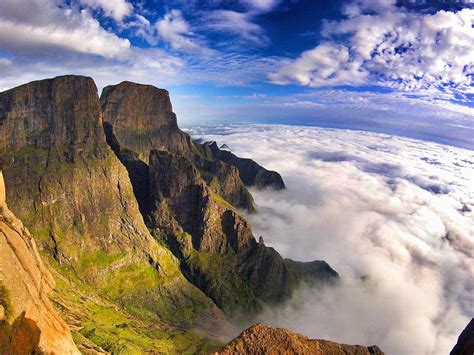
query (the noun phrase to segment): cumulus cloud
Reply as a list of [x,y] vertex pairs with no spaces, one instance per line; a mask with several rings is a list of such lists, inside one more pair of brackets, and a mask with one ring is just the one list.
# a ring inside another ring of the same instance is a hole
[[209,127],[190,130],[194,135],[227,144],[237,155],[254,158],[267,167],[281,172],[287,184],[287,191],[253,191],[259,213],[251,216],[255,234],[263,236],[266,244],[274,247],[286,257],[302,260],[324,259],[340,273],[341,281],[338,286],[322,289],[302,288],[288,305],[268,311],[261,319],[277,326],[288,327],[312,337],[325,338],[347,343],[378,344],[387,354],[447,354],[454,345],[459,334],[474,312],[474,193],[472,189],[473,152],[448,146],[381,134],[343,130],[282,126],[253,125]]
[[93,9],[101,9],[105,15],[114,19],[118,22],[122,22],[125,17],[131,15],[133,12],[133,5],[125,0],[80,0],[81,4],[89,7]]
[[409,91],[448,92],[461,95],[473,92],[472,78],[474,71],[474,9],[465,8],[459,11],[447,11],[441,10],[434,13],[423,13],[411,11],[403,7],[397,7],[394,0],[379,1],[359,0],[345,5],[343,9],[346,18],[339,21],[325,21],[322,32],[323,41],[313,49],[305,52],[299,57],[280,70],[270,75],[270,79],[276,83],[283,84],[293,82],[314,87],[322,86],[376,84]]
[[98,21],[92,17],[88,11],[84,10],[80,11],[73,8],[62,8],[58,2],[53,0],[35,0],[31,1],[19,0],[5,0],[0,3],[0,44],[2,49],[12,51],[16,53],[30,53],[47,52],[53,50],[66,50],[74,52],[98,55],[110,58],[122,58],[127,55],[131,45],[128,39],[123,39],[101,27]]

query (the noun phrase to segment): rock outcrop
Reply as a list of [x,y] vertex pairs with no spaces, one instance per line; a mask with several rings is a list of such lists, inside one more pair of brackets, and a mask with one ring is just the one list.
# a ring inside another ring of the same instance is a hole
[[[165,150],[186,157],[194,163],[207,183],[213,191],[238,208],[254,212],[254,201],[245,186],[270,187],[278,189],[284,188],[283,181],[278,173],[268,171],[250,159],[240,159],[231,153],[207,144],[198,144],[192,141],[190,136],[178,128],[175,115],[172,111],[172,107],[168,91],[148,85],[143,85],[127,82],[105,87],[101,96],[101,105],[104,116],[104,126],[108,140],[120,159],[128,169],[135,187],[139,194],[143,189],[142,181],[133,179],[135,175],[143,176],[143,163],[148,164],[150,150]],[[142,202],[146,207],[147,201]]]
[[192,327],[196,319],[206,316],[220,323],[224,317],[210,299],[185,279],[179,269],[179,263],[169,250],[158,244],[150,234],[141,215],[127,171],[107,144],[102,124],[102,116],[96,86],[91,78],[79,76],[63,76],[52,79],[37,81],[0,93],[0,148],[10,208],[20,217],[33,234],[38,245],[55,265],[71,272],[83,282],[93,286],[102,294],[128,308],[142,312],[151,312],[176,325]]
[[358,345],[349,345],[336,343],[331,341],[315,339],[309,339],[308,337],[280,328],[275,328],[262,324],[257,324],[245,330],[236,338],[229,343],[215,354],[223,355],[240,354],[291,354],[326,355],[337,355],[341,354],[350,355],[383,355],[384,353],[376,346],[371,346],[367,347]]
[[450,355],[469,355],[474,354],[474,317],[462,332],[459,337],[457,342],[455,346],[450,353]]
[[80,354],[73,340],[69,328],[49,301],[48,295],[54,286],[54,281],[51,275],[45,267],[36,248],[34,240],[22,223],[7,207],[2,173],[0,171],[0,354],[27,354],[36,353],[61,354]]
[[216,142],[212,142],[208,144],[213,156],[217,159],[234,166],[238,169],[241,178],[246,186],[254,186],[258,188],[265,188],[269,187],[278,190],[284,189],[285,187],[283,180],[279,173],[267,170],[251,159],[241,158],[238,157],[229,151],[219,149]]
[[300,263],[282,258],[276,251],[255,240],[251,227],[247,220],[228,203],[210,189],[197,169],[189,159],[166,151],[151,151],[149,161],[149,182],[152,205],[148,225],[155,235],[165,241],[181,262],[181,266],[184,274],[230,316],[245,315],[258,311],[264,303],[278,303],[289,299],[293,293],[303,282],[313,285],[334,281],[338,275],[323,261],[315,261],[311,263]]

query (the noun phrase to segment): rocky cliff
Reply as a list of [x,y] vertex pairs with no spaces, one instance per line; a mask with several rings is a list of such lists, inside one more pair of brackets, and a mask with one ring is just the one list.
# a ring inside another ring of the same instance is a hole
[[383,355],[384,353],[376,346],[371,346],[367,347],[358,345],[349,345],[336,343],[331,341],[323,340],[310,339],[306,337],[281,328],[275,328],[262,324],[257,324],[245,330],[236,338],[229,343],[215,354],[229,355],[234,354],[291,354],[326,355],[337,355],[341,354],[350,355]]
[[[146,222],[155,237],[164,241],[181,262],[181,269],[188,279],[198,287],[229,315],[234,316],[255,313],[266,303],[282,302],[290,297],[295,289],[304,282],[315,284],[321,284],[336,279],[338,274],[322,261],[314,261],[311,265],[285,260],[274,250],[256,242],[250,224],[234,207],[244,207],[253,212],[253,199],[244,185],[245,180],[250,186],[284,188],[283,181],[278,173],[269,171],[249,159],[241,159],[229,152],[220,150],[215,143],[196,144],[177,127],[167,92],[157,88],[125,82],[115,86],[105,87],[101,99],[107,141],[128,170]],[[148,158],[145,154],[151,150]]]
[[179,263],[170,251],[158,243],[150,234],[143,221],[127,171],[107,144],[101,120],[102,115],[96,87],[91,78],[76,76],[64,76],[34,82],[0,93],[0,151],[10,207],[23,221],[32,233],[39,247],[57,270],[94,289],[99,295],[117,303],[139,317],[157,316],[162,321],[179,327],[192,328],[202,325],[202,319],[208,319],[208,325],[225,323],[224,316],[211,300],[185,279],[179,268]]
[[178,128],[167,91],[128,82],[105,88],[100,100],[93,79],[80,76],[63,76],[34,82],[0,93],[0,168],[4,170],[10,207],[31,231],[46,263],[57,281],[58,291],[54,293],[54,303],[68,322],[81,351],[161,351],[165,352],[200,351],[215,349],[216,345],[208,337],[227,337],[233,330],[221,310],[231,317],[247,318],[267,305],[285,301],[302,283],[321,284],[337,280],[337,273],[324,262],[301,263],[284,259],[274,250],[255,240],[250,224],[236,208],[254,211],[253,200],[244,183],[254,186],[284,188],[281,177],[250,160],[226,155],[212,144],[197,144]]
[[37,353],[60,354],[80,354],[72,339],[70,331],[65,322],[54,308],[49,300],[48,295],[54,286],[54,280],[44,265],[37,251],[35,242],[22,223],[7,207],[2,173],[0,172],[0,354],[26,354]]
[[284,184],[278,173],[268,171],[249,159],[241,159],[231,154],[232,159],[227,159],[223,152],[222,156],[226,159],[220,159],[221,151],[216,147],[211,149],[208,144],[198,144],[192,141],[190,136],[178,128],[168,92],[149,85],[143,85],[127,82],[123,82],[119,84],[105,87],[101,95],[101,104],[104,115],[104,125],[108,140],[113,143],[114,150],[132,175],[136,175],[135,168],[142,163],[148,163],[149,154],[150,150],[165,150],[186,157],[194,163],[212,190],[237,207],[253,212],[254,208],[253,199],[244,184],[251,186],[283,188]]
[[459,337],[457,342],[455,346],[450,353],[450,355],[469,355],[474,354],[474,317],[462,332]]

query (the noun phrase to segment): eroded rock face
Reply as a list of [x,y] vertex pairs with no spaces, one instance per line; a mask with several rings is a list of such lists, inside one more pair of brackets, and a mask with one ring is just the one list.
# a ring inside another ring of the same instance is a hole
[[376,346],[371,346],[367,347],[358,345],[349,345],[336,343],[331,341],[323,340],[309,339],[309,338],[282,328],[273,328],[264,324],[257,324],[245,330],[236,338],[215,354],[229,355],[234,354],[295,354],[328,355],[337,355],[341,354],[350,355],[383,355],[384,353]]
[[155,209],[151,215],[153,218],[152,227],[160,229],[169,234],[177,234],[181,232],[189,233],[192,238],[193,248],[199,251],[215,253],[225,253],[232,250],[236,252],[247,248],[255,243],[250,226],[246,220],[239,216],[237,212],[219,196],[212,192],[202,178],[195,166],[187,158],[164,151],[150,151],[150,187],[151,197],[155,204]]
[[238,170],[242,180],[246,186],[254,186],[258,188],[272,188],[276,190],[280,190],[285,188],[283,180],[279,173],[267,170],[251,159],[241,158],[226,150],[222,150],[217,146],[216,142],[211,142],[209,147],[214,157],[230,165],[235,166]]
[[[185,326],[192,326],[195,318],[208,313],[218,320],[223,320],[223,315],[205,295],[185,279],[179,270],[179,263],[168,250],[156,242],[144,224],[127,171],[107,144],[102,126],[101,113],[96,86],[91,78],[76,76],[64,76],[34,82],[0,93],[0,147],[10,208],[20,217],[35,237],[37,244],[60,265],[74,272],[81,280],[97,287],[99,292],[108,292],[107,296],[125,305],[132,305],[137,309],[143,308],[167,318],[166,321]],[[143,280],[146,275],[147,284],[117,284],[117,280],[135,278]]]
[[269,248],[255,240],[249,222],[228,203],[210,189],[192,162],[187,158],[164,151],[152,151],[149,160],[150,195],[152,200],[152,206],[148,226],[152,229],[154,234],[166,240],[171,249],[181,261],[184,274],[230,316],[240,316],[259,311],[264,303],[278,303],[289,299],[293,293],[303,282],[312,285],[318,285],[336,280],[338,274],[323,261],[316,261],[309,263],[300,263],[282,258],[273,248]]
[[174,153],[178,153],[192,159],[194,155],[198,154],[191,140],[190,136],[178,129],[176,116],[172,111],[172,107],[168,91],[149,85],[144,85],[128,82],[122,83],[105,87],[100,98],[105,123],[109,124],[120,147],[128,149],[138,153],[139,158],[147,163],[150,150],[154,149],[167,150]]
[[[253,199],[247,190],[234,167],[216,160],[210,151],[207,151],[192,141],[190,136],[178,128],[175,115],[172,111],[172,105],[167,91],[148,85],[144,85],[126,82],[115,85],[107,86],[103,91],[100,99],[104,117],[104,126],[108,140],[119,158],[127,168],[132,178],[135,190],[140,194],[144,181],[133,179],[144,175],[140,168],[143,163],[147,164],[150,150],[165,150],[185,157],[192,161],[199,169],[213,191],[220,195],[238,208],[254,211]],[[143,201],[143,205],[147,205],[148,201]]]
[[53,307],[48,298],[48,294],[54,286],[54,281],[51,275],[45,267],[37,251],[35,242],[20,220],[8,209],[5,199],[5,192],[2,173],[0,171],[0,354],[28,354],[33,353],[64,354],[80,354],[72,339],[69,329],[66,324]]
[[457,342],[455,346],[450,353],[450,355],[467,355],[474,354],[474,317],[462,332],[459,337]]

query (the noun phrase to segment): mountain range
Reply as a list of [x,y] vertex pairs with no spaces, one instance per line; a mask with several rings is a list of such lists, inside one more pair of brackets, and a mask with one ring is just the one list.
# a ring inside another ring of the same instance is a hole
[[252,327],[222,349],[222,345],[244,328],[251,325],[262,310],[285,303],[301,285],[329,287],[339,281],[339,274],[324,261],[301,262],[283,258],[275,249],[265,245],[263,238],[256,239],[246,215],[259,212],[248,188],[282,190],[286,187],[280,174],[266,169],[250,159],[236,157],[226,146],[221,149],[215,142],[198,142],[179,129],[168,91],[151,86],[127,82],[105,87],[99,98],[93,78],[68,75],[32,82],[0,93],[0,172],[0,232],[0,353],[161,353],[259,352],[279,348],[295,353],[318,353],[382,354],[377,347],[358,347],[308,339],[290,332],[259,325]]

